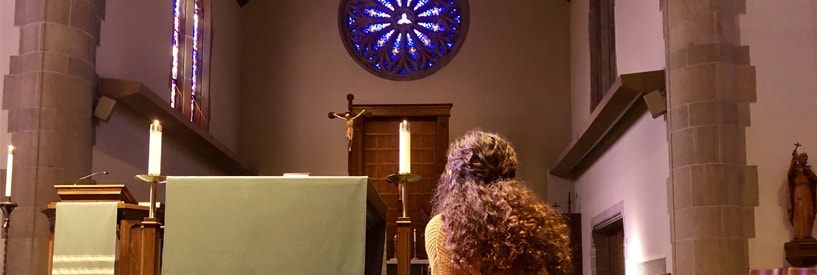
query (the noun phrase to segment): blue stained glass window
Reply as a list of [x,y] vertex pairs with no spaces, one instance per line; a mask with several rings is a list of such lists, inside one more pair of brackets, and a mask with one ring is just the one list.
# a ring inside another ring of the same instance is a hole
[[195,124],[206,130],[208,126],[209,109],[206,104],[209,99],[203,86],[202,79],[205,64],[204,55],[205,46],[203,27],[205,21],[204,6],[205,0],[173,0],[173,15],[171,73],[170,90],[170,107],[177,110],[187,117]]
[[341,36],[348,51],[357,62],[368,71],[383,78],[398,80],[411,80],[421,78],[438,71],[454,57],[463,43],[468,29],[469,8],[467,0],[342,0],[340,6],[339,21]]

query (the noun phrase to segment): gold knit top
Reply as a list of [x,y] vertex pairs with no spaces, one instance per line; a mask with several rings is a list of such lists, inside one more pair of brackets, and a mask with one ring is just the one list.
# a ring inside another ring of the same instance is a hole
[[[430,270],[432,275],[470,275],[469,273],[460,269],[452,260],[450,254],[445,245],[445,236],[442,230],[442,219],[441,215],[435,215],[427,224],[425,231],[425,246],[428,257]],[[539,275],[548,275],[547,271],[543,270]]]

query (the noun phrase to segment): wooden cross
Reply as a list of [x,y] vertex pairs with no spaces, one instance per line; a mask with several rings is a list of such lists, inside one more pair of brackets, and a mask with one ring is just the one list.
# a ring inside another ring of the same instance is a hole
[[352,107],[354,98],[354,94],[347,94],[348,107],[348,111],[344,112],[343,114],[339,114],[335,112],[329,112],[328,115],[329,119],[341,118],[345,120],[347,124],[346,137],[348,141],[348,152],[351,152],[353,136],[354,128],[354,120],[358,117],[365,113],[365,109],[360,111],[357,115],[352,115]]

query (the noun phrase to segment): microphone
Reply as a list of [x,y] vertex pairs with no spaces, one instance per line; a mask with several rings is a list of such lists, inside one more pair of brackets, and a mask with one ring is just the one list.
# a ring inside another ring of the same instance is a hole
[[98,171],[82,177],[79,178],[72,184],[75,185],[79,182],[83,180],[87,179],[99,174],[106,174],[107,176],[108,172],[106,171]]

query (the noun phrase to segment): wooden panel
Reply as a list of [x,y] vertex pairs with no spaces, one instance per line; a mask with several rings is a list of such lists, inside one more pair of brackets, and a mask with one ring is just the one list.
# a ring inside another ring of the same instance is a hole
[[416,229],[417,253],[416,257],[426,259],[423,236],[426,223],[430,220],[431,209],[430,200],[439,177],[443,169],[448,142],[448,121],[451,104],[434,104],[430,105],[353,105],[352,110],[354,114],[366,108],[367,113],[355,122],[355,138],[349,158],[349,175],[366,175],[386,203],[387,241],[387,258],[394,258],[394,237],[397,233],[396,222],[398,216],[402,215],[402,206],[399,201],[399,194],[397,186],[386,181],[386,176],[397,173],[399,164],[399,140],[398,131],[399,123],[405,119],[410,122],[411,132],[411,172],[422,177],[420,181],[407,185],[408,199],[407,215],[411,218],[411,228]]

